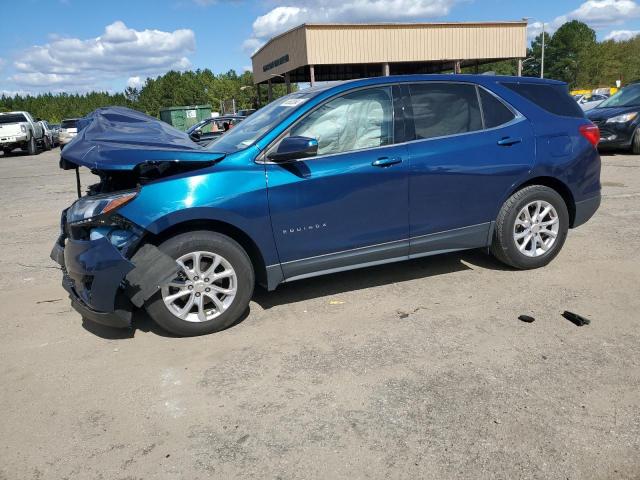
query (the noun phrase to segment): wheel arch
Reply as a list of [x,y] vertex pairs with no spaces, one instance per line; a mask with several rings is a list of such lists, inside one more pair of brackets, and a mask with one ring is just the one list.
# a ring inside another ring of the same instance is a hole
[[550,188],[558,193],[563,199],[569,213],[570,220],[569,225],[573,227],[576,215],[576,205],[574,197],[569,187],[563,182],[557,178],[546,176],[539,176],[527,180],[527,181],[519,185],[510,192],[507,198],[514,194],[518,191],[526,187],[534,185],[541,185]]
[[262,285],[267,285],[267,266],[262,253],[256,242],[245,232],[239,228],[229,223],[222,221],[210,219],[192,219],[177,223],[170,226],[163,230],[153,234],[149,233],[149,240],[157,246],[167,239],[179,234],[199,230],[206,230],[222,234],[231,238],[239,244],[245,251],[249,257],[254,269],[255,278],[258,283]]

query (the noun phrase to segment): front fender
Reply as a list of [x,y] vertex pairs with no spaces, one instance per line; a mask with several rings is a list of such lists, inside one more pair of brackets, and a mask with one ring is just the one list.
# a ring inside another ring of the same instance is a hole
[[229,159],[204,170],[197,174],[160,181],[144,186],[135,200],[124,206],[118,213],[153,234],[157,234],[176,225],[191,221],[216,221],[226,223],[241,231],[251,239],[259,250],[267,266],[279,263],[270,220],[264,167],[255,163],[242,161],[235,163]]

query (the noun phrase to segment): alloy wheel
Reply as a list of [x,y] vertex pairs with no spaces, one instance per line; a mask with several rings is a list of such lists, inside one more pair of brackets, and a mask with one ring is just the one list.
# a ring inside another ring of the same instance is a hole
[[223,257],[212,252],[196,251],[184,255],[175,260],[181,269],[176,278],[161,288],[161,293],[164,304],[172,314],[181,319],[190,322],[205,322],[216,318],[229,308],[234,301],[237,291],[237,275],[230,263]]
[[529,203],[524,207],[520,211],[516,217],[513,234],[514,240],[519,251],[523,254],[529,257],[538,257],[547,253],[554,245],[559,232],[560,223],[556,209],[550,203],[543,200],[538,200]]

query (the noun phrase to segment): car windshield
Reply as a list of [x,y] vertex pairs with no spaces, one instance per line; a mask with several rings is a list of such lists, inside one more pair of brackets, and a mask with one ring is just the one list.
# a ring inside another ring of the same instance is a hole
[[77,124],[77,120],[75,119],[71,120],[63,120],[61,124],[61,128],[76,128]]
[[245,120],[239,123],[231,130],[226,133],[218,139],[212,142],[207,148],[217,152],[232,153],[246,148],[253,144],[273,127],[293,112],[296,108],[304,103],[318,92],[314,91],[312,92],[296,92],[280,98],[276,100],[254,113]]
[[210,121],[210,119],[206,119],[197,123],[188,129],[187,129],[186,133],[190,134],[194,132],[196,130],[200,128]]
[[627,107],[640,106],[640,84],[634,84],[629,86],[628,86],[606,100],[599,104],[597,108],[618,107]]
[[22,122],[26,122],[27,120],[24,115],[24,114],[19,113],[17,114],[4,114],[0,115],[0,124],[5,124]]

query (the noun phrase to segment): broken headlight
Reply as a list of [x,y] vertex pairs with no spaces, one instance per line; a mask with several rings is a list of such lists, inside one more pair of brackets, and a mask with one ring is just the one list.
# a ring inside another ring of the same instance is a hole
[[71,225],[81,225],[85,223],[94,223],[99,217],[113,212],[135,198],[138,192],[136,191],[130,191],[116,194],[86,196],[79,199],[67,210],[67,222]]

